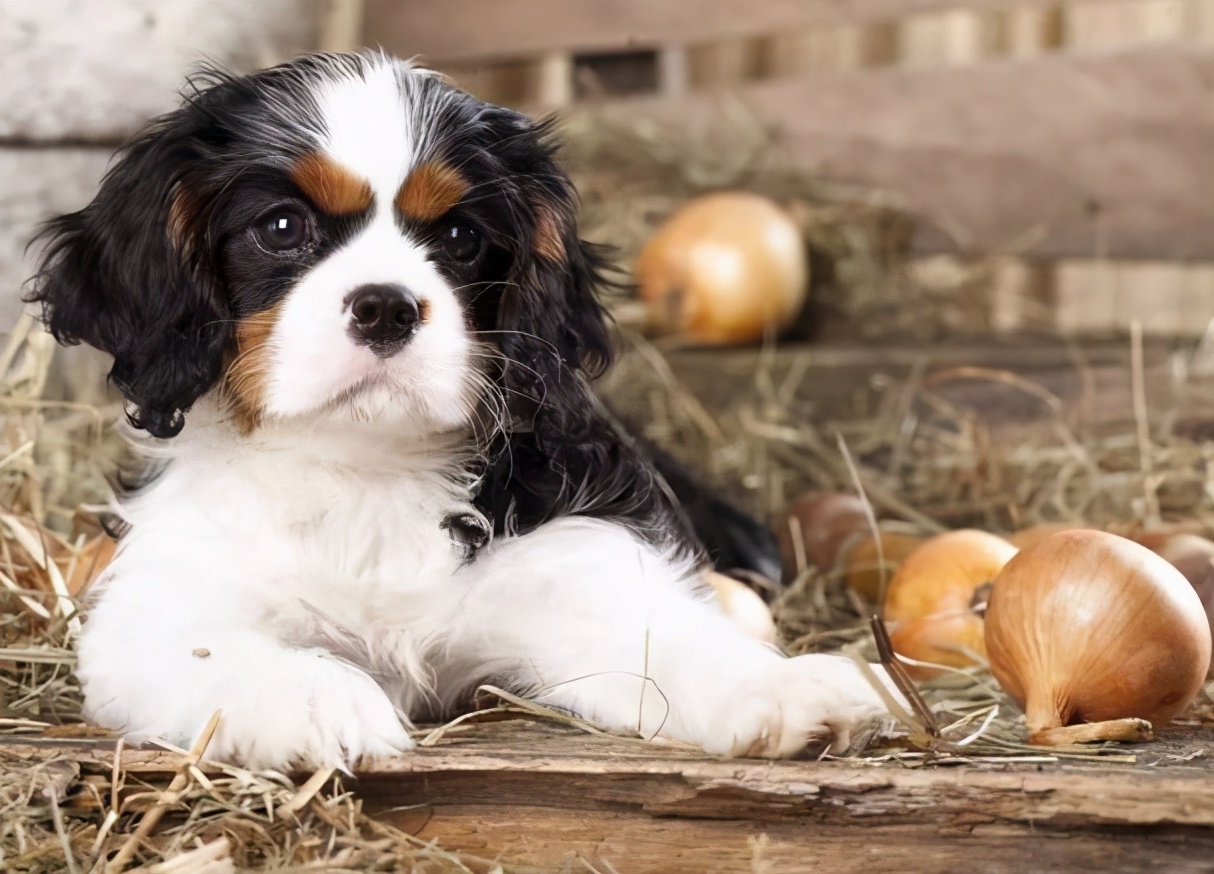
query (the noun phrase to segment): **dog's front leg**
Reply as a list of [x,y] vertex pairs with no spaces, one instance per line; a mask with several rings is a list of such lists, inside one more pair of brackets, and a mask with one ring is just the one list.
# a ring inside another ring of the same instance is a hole
[[692,570],[666,558],[617,524],[571,517],[550,523],[534,532],[493,547],[458,575],[456,601],[440,632],[448,644],[439,685],[455,686],[489,678],[548,704],[564,708],[616,732],[689,741],[715,754],[789,757],[810,748],[840,751],[890,722],[880,698],[849,659],[819,655],[788,658],[744,635],[698,590]]
[[166,586],[165,575],[142,573],[122,555],[94,591],[94,603],[77,649],[87,717],[99,725],[123,731],[133,742],[157,738],[190,747],[213,712],[221,711],[219,727],[206,751],[207,758],[259,768],[350,766],[361,756],[393,754],[414,745],[391,700],[369,674],[320,646],[300,645],[282,638],[290,624],[264,606],[236,581],[244,578],[228,567],[210,571],[216,575],[194,577],[185,572]]

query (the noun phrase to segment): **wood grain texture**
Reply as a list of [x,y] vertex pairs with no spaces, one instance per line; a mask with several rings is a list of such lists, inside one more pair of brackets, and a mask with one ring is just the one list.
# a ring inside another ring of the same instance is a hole
[[[1211,730],[1176,729],[1160,743],[1134,747],[1141,760],[1135,765],[1065,761],[1043,764],[959,763],[952,767],[882,767],[844,762],[775,762],[714,759],[686,749],[587,735],[573,729],[521,719],[451,730],[437,745],[398,757],[362,763],[354,786],[369,811],[425,839],[438,839],[443,846],[501,858],[511,870],[587,870],[578,860],[627,872],[763,871],[767,872],[974,871],[1204,871],[1214,850],[1214,795],[1209,790],[1211,766],[1204,758],[1183,759],[1214,740]],[[85,773],[109,774],[112,753],[83,745],[27,741],[0,745],[0,759],[71,756]],[[129,775],[158,785],[175,772],[178,756],[129,750],[122,759]]]
[[738,118],[738,103],[746,107],[755,123],[771,127],[780,158],[807,173],[878,188],[926,219],[915,243],[921,251],[1018,251],[1037,256],[1106,256],[1166,259],[1214,259],[1214,72],[1214,51],[1154,49],[1091,58],[1053,57],[1022,63],[1007,61],[951,70],[879,71],[843,76],[774,81],[716,94],[691,94],[676,101],[648,98],[583,109],[593,121],[629,126],[650,123],[673,138],[719,136]]

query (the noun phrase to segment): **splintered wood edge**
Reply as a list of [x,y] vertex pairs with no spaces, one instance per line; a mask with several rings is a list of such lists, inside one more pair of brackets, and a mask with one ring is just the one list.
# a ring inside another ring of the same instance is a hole
[[[753,819],[777,814],[846,824],[864,821],[949,822],[958,817],[979,816],[1007,822],[1101,827],[1113,824],[1141,826],[1174,825],[1214,828],[1214,796],[1208,789],[1210,774],[1203,770],[1176,772],[1094,763],[1041,770],[1011,765],[945,768],[880,768],[837,762],[726,760],[675,750],[534,728],[499,740],[468,737],[450,745],[361,762],[349,787],[367,798],[370,811],[419,802],[435,815],[497,785],[512,791],[525,779],[531,806],[559,811],[575,796],[583,808],[619,809],[620,805],[654,816]],[[0,761],[36,762],[66,757],[79,763],[83,772],[110,775],[114,751],[98,748],[0,743]],[[181,755],[134,749],[122,754],[122,768],[131,774],[167,780],[181,768]],[[204,762],[200,769],[213,774],[218,770]]]

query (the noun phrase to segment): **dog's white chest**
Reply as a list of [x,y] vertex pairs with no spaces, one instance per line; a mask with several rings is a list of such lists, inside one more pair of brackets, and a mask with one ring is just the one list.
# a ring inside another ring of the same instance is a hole
[[365,482],[331,495],[328,501],[313,506],[284,527],[284,537],[289,543],[300,575],[311,582],[311,587],[342,595],[353,594],[352,589],[371,594],[384,588],[398,594],[425,588],[454,571],[463,557],[462,548],[443,527],[445,517],[468,509],[443,492],[419,487],[414,483],[389,481],[374,484]]

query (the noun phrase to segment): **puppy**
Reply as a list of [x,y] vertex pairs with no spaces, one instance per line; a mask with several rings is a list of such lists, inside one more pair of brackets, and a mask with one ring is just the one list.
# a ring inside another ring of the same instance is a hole
[[686,741],[724,756],[791,756],[809,748],[839,750],[886,722],[886,709],[851,661],[829,656],[786,657],[744,636],[713,604],[697,578],[704,560],[665,484],[595,401],[587,386],[611,356],[604,313],[595,293],[602,269],[598,251],[578,238],[575,195],[546,124],[472,98],[433,73],[379,54],[310,56],[242,79],[212,71],[195,78],[185,102],[125,145],[88,207],[47,224],[43,266],[31,290],[50,331],[63,343],[87,342],[114,356],[110,378],[128,400],[129,435],[144,472],[117,501],[125,530],[115,560],[96,586],[77,650],[87,718],[138,740],[158,737],[187,747],[217,709],[223,714],[207,755],[255,767],[338,766],[411,748],[410,720],[447,712],[485,680],[619,732]]

